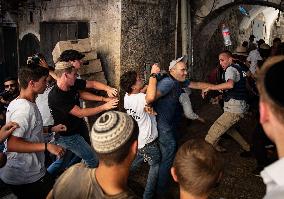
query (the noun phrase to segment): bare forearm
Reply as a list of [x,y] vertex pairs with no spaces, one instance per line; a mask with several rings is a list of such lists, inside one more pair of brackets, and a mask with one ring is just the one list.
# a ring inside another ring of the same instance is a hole
[[224,82],[226,83],[216,84],[218,85],[213,85],[209,87],[211,91],[212,90],[227,90],[233,88],[233,87],[232,83],[228,82]]
[[87,86],[85,87],[90,88],[94,88],[98,90],[102,90],[107,91],[109,88],[109,86],[100,82],[96,81],[87,81]]
[[190,82],[189,87],[189,88],[194,89],[198,89],[202,90],[207,88],[211,86],[212,86],[214,85],[209,83],[203,82]]
[[54,79],[57,81],[58,78],[57,77],[55,73],[54,72],[54,71],[49,70],[49,75]]
[[152,103],[155,99],[156,95],[156,91],[157,79],[153,77],[150,77],[149,82],[149,83],[146,94],[146,102],[147,104]]
[[86,117],[95,115],[101,112],[106,110],[104,107],[104,105],[102,105],[97,107],[91,108],[85,108],[80,110],[80,116],[78,117]]
[[102,96],[98,96],[88,92],[82,91],[80,91],[80,98],[84,100],[93,101],[104,101],[104,97]]
[[45,144],[43,143],[36,143],[25,141],[24,139],[13,136],[10,136],[8,140],[7,147],[8,151],[11,152],[27,153],[36,152],[41,152],[45,150]]

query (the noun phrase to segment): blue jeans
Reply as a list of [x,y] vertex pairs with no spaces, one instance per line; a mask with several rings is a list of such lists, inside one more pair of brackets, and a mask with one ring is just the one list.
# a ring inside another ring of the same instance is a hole
[[95,152],[91,146],[85,141],[83,137],[78,134],[74,134],[76,135],[64,136],[59,136],[55,138],[55,143],[63,147],[64,148],[69,150],[73,152],[75,155],[84,160],[84,161],[88,167],[93,168],[97,167],[99,162],[97,157],[96,156]]
[[159,165],[161,158],[158,141],[156,138],[156,140],[144,146],[143,148],[139,149],[136,157],[132,164],[131,169],[131,170],[135,170],[142,162],[143,160],[149,164],[150,168],[148,175],[145,190],[143,195],[143,199],[153,199],[155,196],[156,187],[158,178],[159,166]]
[[156,193],[160,195],[164,195],[168,189],[168,185],[171,177],[170,174],[170,170],[171,166],[172,166],[176,151],[177,144],[176,143],[176,132],[174,131],[174,127],[164,123],[160,122],[159,124],[158,122],[159,141],[160,149],[162,158],[160,163],[158,179],[157,185],[157,189]]
[[73,153],[71,151],[67,150],[64,155],[64,156],[59,159],[55,160],[47,169],[48,173],[52,175],[52,176],[56,176],[58,175],[67,168],[68,168],[73,165],[80,162],[81,160],[81,158],[80,158]]

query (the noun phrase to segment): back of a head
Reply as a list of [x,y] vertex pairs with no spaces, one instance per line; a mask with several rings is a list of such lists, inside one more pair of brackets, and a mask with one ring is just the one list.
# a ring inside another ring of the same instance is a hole
[[284,55],[279,55],[281,56],[276,56],[268,58],[261,68],[261,69],[258,74],[257,83],[258,88],[260,95],[261,101],[263,101],[267,103],[275,116],[284,126],[284,96],[283,89],[284,81],[283,83],[284,65]]
[[117,111],[108,111],[99,117],[95,122],[92,128],[91,137],[92,143],[95,150],[99,158],[99,161],[105,163],[103,164],[109,167],[120,164],[126,159],[130,152],[131,147],[138,137],[138,132],[139,132],[137,123],[133,119],[133,118],[125,113]]
[[18,77],[20,88],[24,88],[23,89],[27,88],[29,83],[31,80],[36,81],[37,81],[41,78],[49,75],[49,70],[43,67],[35,65],[31,66],[29,66],[21,67],[18,71]]
[[67,50],[63,51],[58,59],[58,61],[62,61],[67,62],[71,61],[80,60],[85,57],[85,55],[76,50],[70,49],[71,50]]
[[278,38],[274,38],[273,40],[273,44],[280,44],[281,43],[281,39],[277,37]]
[[210,191],[215,187],[220,179],[223,169],[223,160],[218,152],[214,150],[214,148],[203,140],[197,140],[193,139],[188,141],[181,146],[178,151],[175,158],[173,166],[177,177],[178,182],[183,190],[195,196],[204,196],[209,195]]
[[257,42],[258,47],[259,47],[266,42],[262,39],[259,39]]
[[120,85],[121,89],[128,93],[131,93],[132,91],[132,86],[136,83],[137,77],[137,72],[135,71],[130,71],[126,72],[121,76],[120,81]]

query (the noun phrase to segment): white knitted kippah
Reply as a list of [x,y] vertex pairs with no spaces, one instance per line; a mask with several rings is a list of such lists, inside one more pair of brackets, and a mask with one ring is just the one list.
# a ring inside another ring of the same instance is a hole
[[118,149],[126,143],[131,136],[133,132],[134,124],[133,120],[130,116],[125,113],[116,111],[109,111],[100,116],[95,122],[92,128],[91,137],[92,143],[94,148],[96,152],[101,153],[110,153],[117,150]]

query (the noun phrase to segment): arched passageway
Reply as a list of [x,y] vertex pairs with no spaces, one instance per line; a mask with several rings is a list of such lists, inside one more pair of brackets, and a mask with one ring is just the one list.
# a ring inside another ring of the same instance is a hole
[[[270,38],[272,27],[278,15],[279,11],[284,11],[284,5],[275,1],[250,1],[246,0],[230,2],[222,0],[224,1],[216,1],[217,3],[212,8],[206,16],[199,16],[201,11],[197,9],[192,13],[193,23],[192,27],[193,45],[193,66],[191,67],[193,79],[205,80],[211,69],[216,66],[218,53],[223,50],[226,49],[223,43],[223,39],[221,33],[221,26],[224,22],[230,29],[233,46],[226,48],[233,51],[242,41],[247,40],[250,34],[253,34],[252,25],[259,15],[263,15],[265,27],[263,27],[263,33],[262,37],[268,44],[271,40]],[[237,8],[241,5],[244,6],[248,11],[250,15],[249,17],[242,15]]]
[[34,34],[30,33],[29,33],[25,35],[20,42],[20,66],[22,66],[26,64],[27,57],[32,55],[40,51],[40,43],[38,39]]

